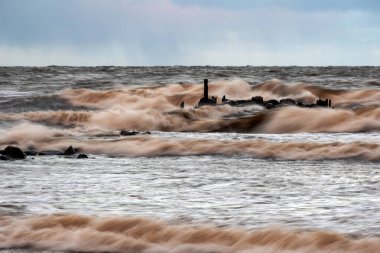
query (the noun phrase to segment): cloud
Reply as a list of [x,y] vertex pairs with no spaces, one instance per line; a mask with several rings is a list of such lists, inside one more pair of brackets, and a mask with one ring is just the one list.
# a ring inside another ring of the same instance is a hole
[[324,11],[333,10],[344,11],[351,10],[374,11],[380,11],[380,2],[376,0],[320,0],[316,1],[294,0],[280,0],[282,1],[274,0],[233,0],[235,1],[227,0],[173,0],[173,3],[182,6],[200,6],[206,8],[240,9],[270,9],[277,8],[311,12],[316,11]]
[[99,0],[33,0],[29,1],[15,0],[0,0],[0,64],[5,65],[185,65],[374,65],[380,65],[380,60],[377,53],[380,43],[380,18],[377,1],[359,1],[347,0],[344,7],[337,5],[343,1],[313,1],[320,3],[317,7],[302,7],[306,1],[278,1],[267,0],[263,1],[221,1],[141,0],[115,0],[111,1]]

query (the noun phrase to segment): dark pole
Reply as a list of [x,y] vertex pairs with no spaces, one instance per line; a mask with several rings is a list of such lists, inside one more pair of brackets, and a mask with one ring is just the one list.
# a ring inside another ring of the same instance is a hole
[[207,100],[208,98],[208,79],[204,79],[204,99]]

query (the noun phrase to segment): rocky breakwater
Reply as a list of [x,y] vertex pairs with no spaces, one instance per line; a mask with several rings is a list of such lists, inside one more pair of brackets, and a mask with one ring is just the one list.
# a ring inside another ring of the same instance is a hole
[[26,150],[24,151],[18,147],[12,146],[7,146],[4,150],[0,150],[0,160],[15,160],[24,159],[28,157],[29,156],[50,156],[57,155],[67,157],[77,158],[79,159],[88,158],[87,154],[79,153],[78,154],[78,150],[70,146],[65,150],[64,151],[58,150],[43,150],[39,152],[32,150]]
[[244,99],[238,100],[227,99],[225,95],[222,98],[221,103],[218,103],[217,98],[213,96],[210,99],[208,96],[208,79],[204,79],[204,96],[201,98],[196,107],[199,107],[207,105],[215,106],[219,105],[242,106],[258,105],[263,107],[267,109],[271,109],[276,108],[282,106],[294,106],[311,108],[318,107],[323,107],[332,108],[331,101],[330,99],[318,99],[315,103],[311,103],[307,104],[301,101],[297,101],[293,99],[289,98],[285,98],[280,100],[271,99],[266,101],[260,96],[255,96],[250,99],[242,100]]

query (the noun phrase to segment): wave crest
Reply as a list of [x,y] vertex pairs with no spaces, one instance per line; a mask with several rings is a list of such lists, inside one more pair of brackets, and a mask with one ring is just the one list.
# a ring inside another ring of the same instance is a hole
[[51,250],[98,252],[214,252],[339,252],[376,253],[380,247],[380,237],[355,239],[341,234],[325,231],[309,231],[275,227],[249,231],[238,228],[221,228],[208,225],[174,224],[155,219],[140,217],[112,217],[106,218],[76,215],[42,215],[40,216],[16,217],[0,217],[1,228],[0,233],[0,247],[9,249],[23,247]]

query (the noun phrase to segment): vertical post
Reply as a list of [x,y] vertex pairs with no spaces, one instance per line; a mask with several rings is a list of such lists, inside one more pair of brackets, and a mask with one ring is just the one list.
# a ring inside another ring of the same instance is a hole
[[204,79],[204,98],[206,102],[208,99],[208,79]]

